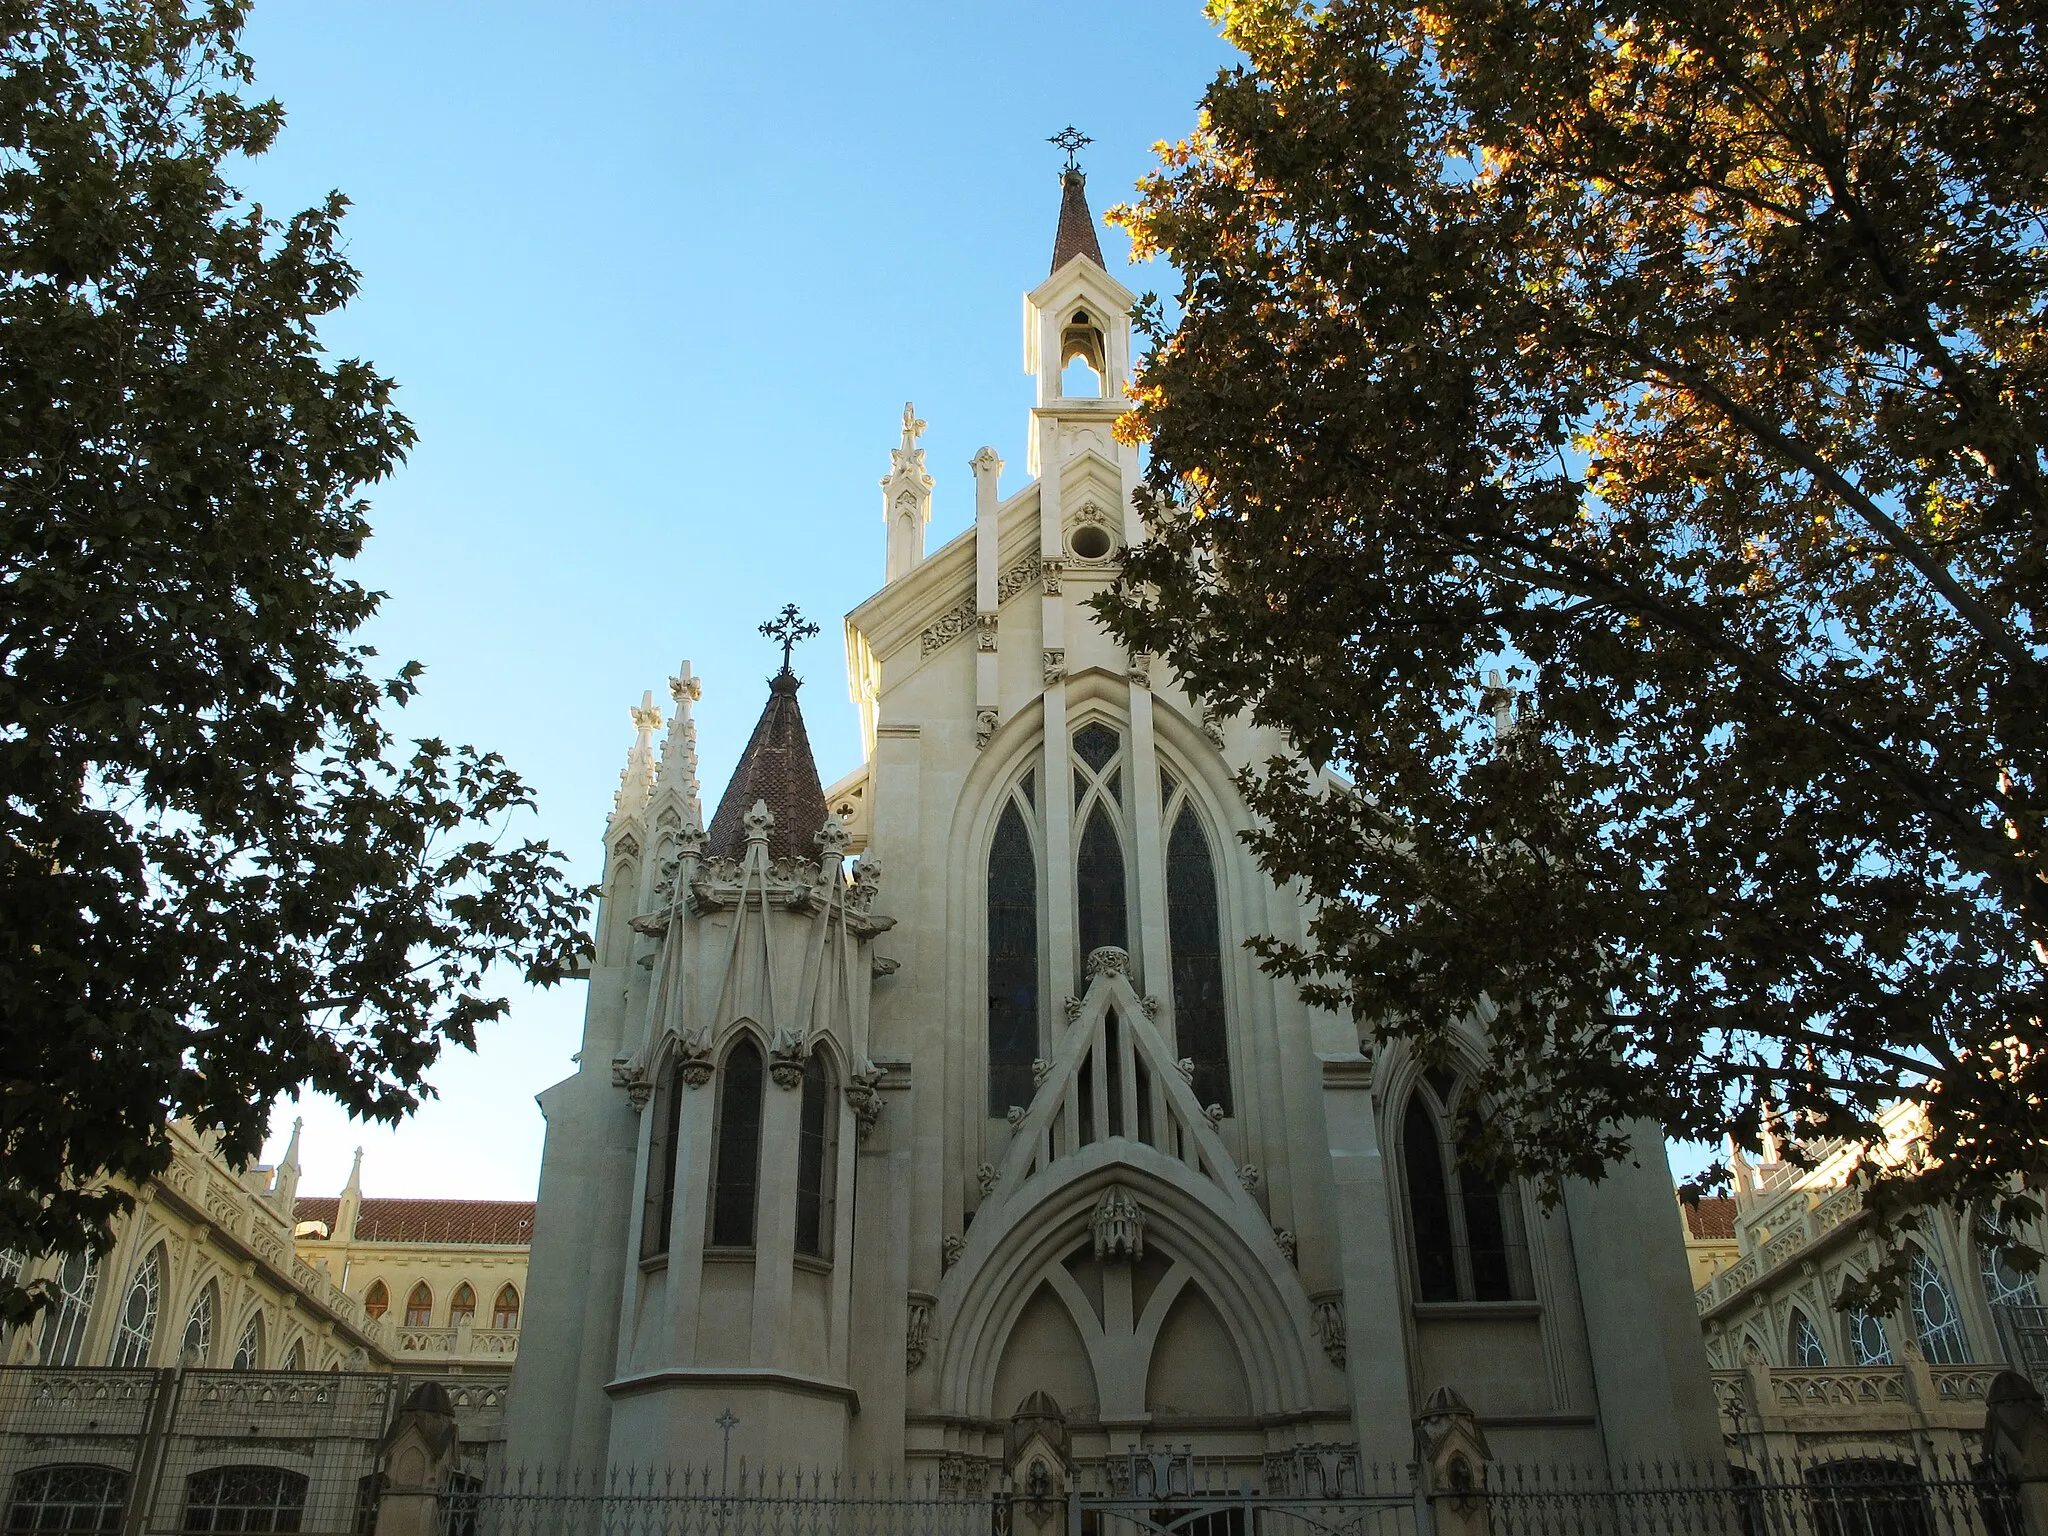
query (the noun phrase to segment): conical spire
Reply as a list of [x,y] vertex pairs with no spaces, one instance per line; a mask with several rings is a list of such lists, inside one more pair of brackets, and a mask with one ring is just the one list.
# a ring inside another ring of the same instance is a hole
[[641,704],[631,709],[629,715],[636,729],[636,739],[621,775],[620,787],[615,797],[615,815],[634,815],[645,807],[655,785],[656,769],[652,740],[653,734],[663,722],[650,689],[644,693]]
[[1085,194],[1085,173],[1070,165],[1062,174],[1062,197],[1051,269],[1055,274],[1075,256],[1085,256],[1106,271],[1093,220]]
[[295,1117],[288,1146],[275,1172],[271,1199],[273,1206],[289,1218],[292,1213],[302,1172],[300,1153],[303,1119]]
[[686,823],[693,826],[701,825],[700,787],[698,777],[697,735],[691,706],[702,698],[701,680],[694,674],[689,660],[683,660],[678,674],[669,680],[670,695],[675,706],[662,752],[657,785],[658,790],[672,788],[683,798]]
[[786,668],[770,681],[770,696],[752,736],[722,796],[708,832],[706,850],[707,857],[738,858],[744,856],[747,840],[743,819],[757,801],[765,802],[775,821],[767,843],[770,858],[815,859],[815,839],[829,812],[796,696],[801,681]]

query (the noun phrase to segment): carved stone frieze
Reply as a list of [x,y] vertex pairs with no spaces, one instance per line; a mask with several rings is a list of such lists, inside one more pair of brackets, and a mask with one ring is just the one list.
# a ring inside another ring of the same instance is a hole
[[[920,654],[927,658],[967,633],[980,628],[981,615],[975,597],[970,594],[925,628],[920,638]],[[1018,562],[998,577],[997,605],[1006,602],[1029,586],[1038,583],[1043,575],[1041,557],[1034,552]],[[991,630],[991,642],[981,648],[993,649]]]
[[1042,564],[1040,555],[1033,553],[1002,574],[998,581],[998,604],[1004,603],[1027,587],[1040,581],[1042,577]]

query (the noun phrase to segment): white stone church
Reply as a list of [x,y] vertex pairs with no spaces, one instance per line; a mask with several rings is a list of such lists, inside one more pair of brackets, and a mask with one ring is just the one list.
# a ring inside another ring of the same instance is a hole
[[1277,737],[1206,713],[1156,661],[1114,644],[1084,607],[1140,533],[1137,454],[1111,434],[1131,371],[1131,294],[1105,271],[1078,170],[1065,177],[1051,275],[1025,297],[1024,367],[1038,381],[1025,483],[1004,496],[992,448],[973,459],[975,528],[926,554],[932,484],[910,410],[884,488],[887,582],[844,623],[865,761],[828,788],[819,778],[787,666],[708,825],[701,811],[686,665],[665,739],[648,704],[612,816],[580,1069],[541,1097],[549,1126],[509,1431],[514,1466],[718,1465],[730,1410],[735,1461],[939,1475],[970,1490],[1005,1470],[1019,1410],[1082,1461],[1155,1445],[1257,1460],[1303,1448],[1380,1463],[1410,1460],[1419,1409],[1441,1387],[1468,1401],[1497,1457],[1582,1462],[1720,1455],[1718,1434],[1661,1144],[1554,1210],[1460,1171],[1449,1132],[1465,1082],[1361,1047],[1355,1027],[1259,973],[1243,939],[1303,932],[1302,902],[1263,877],[1237,838],[1250,822],[1232,771],[1285,749]]

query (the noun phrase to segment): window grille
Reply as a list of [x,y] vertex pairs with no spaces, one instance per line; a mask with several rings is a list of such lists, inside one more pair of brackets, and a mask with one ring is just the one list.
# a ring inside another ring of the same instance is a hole
[[127,1473],[112,1467],[87,1464],[42,1466],[18,1474],[13,1482],[5,1529],[9,1536],[116,1536],[122,1527],[128,1482]]
[[115,1367],[131,1368],[146,1365],[153,1338],[161,1299],[163,1259],[163,1248],[159,1246],[151,1251],[138,1268],[124,1302],[109,1355],[109,1364]]
[[295,1533],[300,1531],[307,1489],[307,1477],[285,1469],[265,1466],[229,1466],[201,1471],[188,1478],[183,1531],[187,1533],[250,1533]]

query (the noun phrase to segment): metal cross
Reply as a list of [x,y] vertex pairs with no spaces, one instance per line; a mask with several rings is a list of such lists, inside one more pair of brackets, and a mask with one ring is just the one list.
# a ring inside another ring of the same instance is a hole
[[[733,1429],[741,1422],[728,1405],[714,1421],[724,1431],[724,1451],[721,1480],[721,1496],[725,1494],[728,1484],[730,1465],[730,1440]],[[793,605],[788,612],[795,612]]]
[[1067,154],[1066,170],[1073,170],[1078,168],[1076,156],[1079,149],[1094,142],[1092,138],[1079,132],[1071,123],[1061,132],[1049,137],[1047,142],[1065,150]]
[[759,625],[759,632],[770,639],[780,641],[783,648],[783,673],[789,673],[792,647],[800,641],[816,636],[820,632],[817,625],[803,618],[796,604],[786,604],[775,619]]

